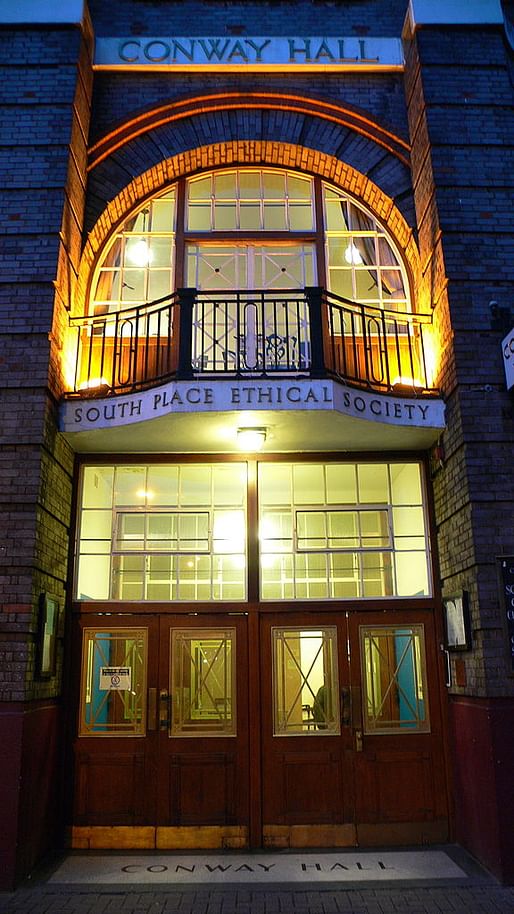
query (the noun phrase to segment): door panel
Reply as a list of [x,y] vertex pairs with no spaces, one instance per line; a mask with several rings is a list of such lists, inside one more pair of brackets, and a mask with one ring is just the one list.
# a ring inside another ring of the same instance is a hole
[[[448,840],[448,812],[441,711],[438,690],[438,656],[433,617],[430,613],[417,615],[413,623],[413,614],[398,612],[389,615],[390,624],[384,624],[383,614],[350,614],[349,634],[353,657],[361,660],[351,664],[352,688],[362,690],[361,712],[354,721],[356,738],[355,765],[356,799],[355,813],[359,845],[419,843]],[[366,648],[372,641],[378,645],[375,655]]]
[[171,717],[159,730],[159,760],[157,825],[186,827],[223,826],[227,825],[248,828],[248,721],[246,616],[167,616],[161,620],[161,646],[168,645],[168,651],[161,649],[160,682],[169,683],[171,694]]
[[[75,744],[74,846],[115,846],[128,835],[116,827],[130,828],[136,846],[189,847],[243,846],[248,840],[248,728],[246,616],[177,615],[156,617],[149,615],[128,615],[125,623],[91,615],[80,623],[76,647],[82,672],[78,735]],[[153,837],[144,830],[141,846],[135,826],[150,825]],[[145,648],[132,653],[125,648],[136,644]]]
[[111,826],[135,827],[149,822],[155,814],[155,746],[146,736],[146,712],[147,671],[156,665],[158,644],[156,622],[152,617],[130,616],[123,622],[92,615],[80,621],[75,641],[76,668],[81,670],[78,730],[80,735],[75,742],[75,789],[73,822],[79,833],[80,847],[80,826]]
[[353,777],[351,753],[351,728],[342,714],[341,690],[349,686],[348,658],[346,654],[346,621],[344,617],[316,613],[313,625],[313,615],[270,616],[263,619],[261,625],[262,735],[263,779],[263,842],[265,846],[319,846],[325,844],[343,845],[355,843],[353,811]]
[[[75,787],[72,840],[76,847],[238,848],[248,846],[307,847],[421,843],[448,839],[448,816],[442,722],[438,688],[438,654],[431,613],[315,612],[307,613],[128,615],[124,619],[91,614],[79,623],[76,642],[77,667],[82,667],[78,736],[75,741]],[[248,624],[253,648],[250,658]]]

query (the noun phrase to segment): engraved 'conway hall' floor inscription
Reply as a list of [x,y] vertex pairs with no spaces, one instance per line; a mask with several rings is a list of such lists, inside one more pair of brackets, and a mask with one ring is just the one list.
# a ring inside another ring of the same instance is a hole
[[327,882],[386,882],[392,880],[432,880],[465,879],[467,875],[443,850],[347,853],[343,852],[320,853],[246,854],[149,855],[111,856],[71,855],[61,864],[49,881],[53,883],[94,884],[200,884],[204,883],[215,884],[257,882],[261,884]]

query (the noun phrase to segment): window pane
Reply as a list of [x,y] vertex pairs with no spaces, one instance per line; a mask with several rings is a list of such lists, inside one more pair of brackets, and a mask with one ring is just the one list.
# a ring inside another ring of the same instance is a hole
[[214,195],[216,199],[234,200],[237,195],[236,172],[227,172],[223,173],[218,173],[214,175]]
[[245,464],[231,464],[229,465],[214,465],[212,469],[213,489],[213,505],[244,505],[246,497],[247,473]]
[[360,464],[358,467],[359,491],[359,498],[362,503],[389,503],[388,468],[386,464]]
[[146,499],[146,467],[117,467],[115,476],[114,501],[114,505],[137,505],[144,504]]
[[153,201],[151,205],[150,220],[150,227],[153,232],[171,232],[174,228],[174,192]]
[[288,173],[287,178],[287,187],[289,199],[304,200],[310,200],[312,195],[312,179],[307,179],[297,176],[292,175]]
[[110,508],[112,505],[112,493],[114,474],[114,467],[85,467],[83,471],[82,496],[82,506],[85,508]]
[[388,552],[370,552],[361,555],[362,575],[362,596],[365,598],[389,596],[393,595],[392,562],[392,555]]
[[188,505],[206,505],[211,503],[211,468],[208,466],[181,466],[180,483],[180,503],[185,506]]
[[178,505],[178,488],[179,468],[176,466],[164,466],[152,465],[148,467],[147,486],[147,499],[150,504],[156,506]]
[[400,596],[404,595],[423,596],[430,594],[427,558],[426,552],[396,552],[395,559],[397,586],[397,594]]
[[261,195],[260,178],[260,172],[256,171],[251,171],[241,170],[239,174],[239,179],[240,195],[241,199],[260,199]]
[[367,733],[420,732],[429,730],[428,706],[426,688],[426,669],[423,634],[423,626],[408,627],[379,627],[369,629],[364,627],[360,629],[364,704],[364,728]]
[[264,202],[264,229],[268,231],[285,231],[287,228],[285,202],[273,204]]
[[226,203],[228,204],[215,203],[214,222],[214,230],[219,231],[234,231],[237,226],[236,208],[235,203]]
[[273,644],[273,679],[274,735],[336,735],[340,733],[339,712],[339,697],[337,663],[337,637],[335,628],[319,630],[293,630],[274,628],[272,632]]
[[291,466],[287,464],[280,464],[260,464],[259,469],[259,500],[262,505],[279,505],[290,504],[292,489]]
[[271,172],[263,171],[263,193],[264,199],[284,200],[286,195],[285,190],[285,173]]
[[211,176],[191,179],[188,183],[188,195],[190,200],[203,200],[210,199],[211,195]]
[[407,464],[391,464],[390,468],[391,474],[391,479],[392,501],[394,505],[405,504],[422,504],[421,473],[419,464],[413,463]]
[[261,208],[259,203],[246,203],[241,205],[240,210],[240,229],[248,231],[257,231],[262,229],[261,218]]
[[325,493],[324,470],[323,465],[319,464],[298,464],[293,467],[294,493],[294,499],[297,504],[323,504],[325,501]]
[[89,510],[82,513],[80,528],[80,535],[81,539],[105,539],[110,540],[112,532],[112,512],[104,510]]
[[211,207],[210,203],[203,203],[201,204],[191,204],[188,208],[188,229],[191,231],[211,231]]
[[327,518],[328,522],[328,544],[329,548],[340,549],[346,549],[358,546],[360,545],[358,518],[358,513],[353,511],[335,512],[328,512]]
[[310,204],[299,204],[289,203],[289,227],[291,231],[308,231],[314,229],[312,209]]
[[145,570],[145,555],[134,554],[132,555],[113,555],[112,560],[112,595],[114,599],[129,600],[142,600],[144,596]]
[[77,579],[77,598],[80,600],[104,600],[109,599],[110,593],[110,579],[111,555],[81,555],[79,565]]
[[132,513],[119,513],[116,519],[116,535],[113,545],[114,551],[143,551],[145,543],[145,515]]

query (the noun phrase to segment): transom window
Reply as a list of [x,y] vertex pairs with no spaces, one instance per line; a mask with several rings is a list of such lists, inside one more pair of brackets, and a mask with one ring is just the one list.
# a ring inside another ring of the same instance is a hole
[[220,172],[191,179],[187,184],[186,230],[206,232],[221,231],[293,231],[314,231],[315,225],[313,179],[282,171],[240,169],[226,172]]
[[165,601],[245,601],[249,592],[246,543],[248,530],[258,550],[260,600],[320,600],[423,596],[430,595],[429,548],[421,470],[417,462],[365,463],[311,463],[261,462],[258,466],[258,493],[253,510],[247,513],[247,501],[255,495],[249,490],[246,463],[158,464],[138,466],[85,466],[82,473],[81,506],[77,540],[76,597],[82,600]]
[[[340,190],[314,177],[279,168],[233,168],[197,175],[177,183],[130,214],[100,254],[91,285],[89,312],[99,314],[151,302],[172,294],[177,285],[189,284],[204,291],[225,289],[300,288],[318,282],[317,277],[325,275],[328,290],[350,301],[400,311],[410,310],[407,275],[400,254],[388,232],[364,206]],[[183,224],[177,227],[177,216],[184,211]]]
[[246,467],[242,464],[205,465],[86,467],[83,474],[82,505],[78,542],[77,593],[79,599],[96,599],[168,601],[246,600]]
[[420,468],[418,464],[263,464],[259,470],[261,563],[261,594],[264,599],[322,599],[425,595],[429,594],[428,543],[424,513]]

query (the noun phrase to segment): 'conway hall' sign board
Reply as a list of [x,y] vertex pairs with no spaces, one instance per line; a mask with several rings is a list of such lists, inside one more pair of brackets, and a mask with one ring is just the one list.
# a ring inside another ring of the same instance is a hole
[[94,65],[96,69],[130,69],[221,70],[315,70],[324,69],[347,70],[403,70],[403,54],[400,40],[395,38],[372,38],[307,36],[267,37],[229,37],[225,36],[193,37],[146,37],[135,36],[120,38],[97,38]]

